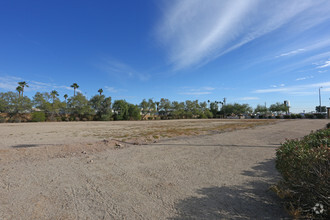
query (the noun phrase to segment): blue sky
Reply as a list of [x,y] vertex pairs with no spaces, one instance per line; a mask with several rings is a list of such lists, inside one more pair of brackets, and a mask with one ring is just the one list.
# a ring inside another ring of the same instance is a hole
[[247,103],[254,107],[258,104],[268,105],[286,100],[290,100],[292,112],[312,111],[319,104],[318,93],[321,86],[322,105],[330,106],[330,0],[279,0],[275,1],[255,0],[194,0],[94,1],[81,0],[77,1],[48,0],[20,1],[0,1],[0,92],[14,91],[18,81],[27,81],[30,86],[24,93],[31,97],[38,91],[47,92],[56,89],[62,97],[65,93],[72,95],[73,91],[70,85],[75,82],[80,86],[79,90],[89,98],[97,93],[98,88],[103,88],[105,95],[137,104],[145,98],[152,98],[156,100],[167,98],[173,101],[197,100],[204,101],[219,101],[226,97],[228,103]]

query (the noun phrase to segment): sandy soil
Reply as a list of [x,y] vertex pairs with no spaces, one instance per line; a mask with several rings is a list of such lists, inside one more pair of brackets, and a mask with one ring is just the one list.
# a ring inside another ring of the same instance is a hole
[[[282,121],[260,126],[260,122],[245,120],[184,120],[179,121],[135,122],[116,122],[100,123],[96,122],[0,124],[0,219],[216,219],[227,218],[236,219],[263,218],[276,219],[287,216],[276,196],[269,190],[269,186],[279,178],[274,166],[275,149],[287,138],[297,138],[325,126],[328,120],[298,120]],[[143,140],[150,144],[136,145],[129,141],[140,136],[149,137]],[[165,134],[162,138],[148,139],[158,134]],[[236,128],[250,128],[242,130]],[[122,142],[117,141],[119,137]]]

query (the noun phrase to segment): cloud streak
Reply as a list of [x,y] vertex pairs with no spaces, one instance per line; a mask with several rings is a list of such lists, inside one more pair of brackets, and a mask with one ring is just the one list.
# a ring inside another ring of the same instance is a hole
[[278,56],[279,57],[288,56],[293,55],[306,51],[306,49],[296,49],[298,50],[289,51],[291,52],[284,53]]
[[311,84],[300,85],[285,87],[277,88],[265,89],[261,89],[253,91],[253,93],[263,94],[266,93],[282,93],[294,95],[306,95],[315,94],[316,92],[315,90],[321,87],[323,87],[322,91],[329,91],[330,89],[330,81],[327,82],[326,82]]
[[316,67],[319,68],[323,68],[330,67],[330,60],[326,61],[325,62],[323,65]]
[[185,91],[178,93],[181,95],[187,95],[198,96],[212,94],[212,91],[216,89],[212,87],[190,88],[192,87],[184,87],[183,90]]
[[137,71],[135,69],[128,65],[122,62],[118,61],[114,59],[107,59],[100,65],[98,65],[98,67],[109,74],[118,76],[118,73],[120,76],[124,76],[127,78],[133,79],[137,79],[141,81],[146,81],[150,79],[150,75],[148,74],[144,74]]
[[[235,0],[228,1],[220,0],[209,1],[199,0],[181,0],[176,2],[171,1],[165,5],[164,15],[161,20],[157,25],[156,36],[163,46],[167,49],[169,61],[173,66],[175,70],[178,70],[190,67],[199,67],[215,59],[220,56],[238,48],[247,43],[279,28],[286,24],[295,22],[295,26],[302,29],[312,27],[322,22],[330,17],[325,13],[330,3],[326,1],[311,1],[313,0],[299,1],[295,0],[289,1],[278,1],[244,0],[245,1]],[[286,56],[302,52],[304,48],[281,55]],[[321,13],[323,16],[316,16]],[[301,23],[305,23],[304,27]]]

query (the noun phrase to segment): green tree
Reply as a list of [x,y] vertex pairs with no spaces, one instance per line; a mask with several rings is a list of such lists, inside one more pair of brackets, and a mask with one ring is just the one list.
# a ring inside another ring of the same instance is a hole
[[103,91],[103,89],[101,88],[97,91],[100,93],[100,97],[102,95]]
[[20,82],[18,82],[19,86],[23,87],[22,88],[22,92],[21,90],[22,96],[25,96],[23,95],[24,89],[25,87],[29,87],[29,85],[24,81]]
[[270,105],[269,110],[269,111],[274,112],[276,112],[278,114],[285,112],[287,112],[289,109],[289,107],[288,107],[283,103],[276,102],[278,103]]
[[54,113],[58,111],[60,106],[59,107],[60,103],[60,102],[58,98],[56,97],[59,96],[58,92],[56,90],[52,90],[50,94],[50,95],[52,99],[52,115],[54,115]]
[[161,98],[160,102],[158,108],[159,106],[158,113],[159,111],[159,115],[166,116],[164,117],[168,118],[169,112],[171,108],[171,103],[168,99],[162,98]]
[[219,107],[217,102],[211,102],[210,105],[210,110],[213,115],[213,117],[217,117],[216,116],[218,112]]
[[76,89],[80,88],[78,87],[80,86],[76,83],[74,83],[69,87],[72,87],[74,90],[74,97],[76,94]]
[[104,95],[95,95],[89,101],[92,108],[95,112],[96,113],[95,118],[97,120],[107,121],[111,119],[112,114],[111,107],[111,97],[106,98]]
[[16,93],[12,92],[7,92],[5,93],[0,93],[0,112],[3,112],[12,114],[23,113],[21,112],[31,111],[32,105],[31,100],[27,97],[18,97],[20,96]]
[[86,116],[86,117],[92,115],[93,113],[93,111],[87,99],[83,94],[78,92],[76,95],[68,99],[68,107],[71,114],[81,117]]
[[137,105],[131,104],[130,103],[128,107],[128,111],[129,119],[132,120],[139,120],[141,119],[141,115],[139,106]]
[[19,98],[20,97],[23,90],[24,89],[20,86],[18,86],[17,85],[16,90],[19,94]]
[[266,106],[262,105],[256,105],[258,106],[254,109],[254,113],[258,114],[262,114],[263,115],[267,114],[268,110],[268,108]]
[[55,98],[60,95],[58,93],[56,90],[52,90],[50,94],[52,98],[53,103],[54,105]]
[[46,92],[42,93],[38,92],[34,95],[33,100],[33,105],[34,107],[39,109],[47,113],[50,113],[52,110],[52,104],[51,99],[52,101],[52,96],[48,93]]
[[65,102],[67,102],[68,95],[66,93],[63,97],[65,98]]
[[173,101],[171,105],[172,107],[170,108],[174,111],[170,112],[172,113],[172,117],[176,119],[184,118],[185,114],[185,106],[184,102],[181,102]]
[[139,106],[141,109],[141,111],[144,119],[148,114],[150,115],[154,114],[156,111],[156,105],[151,98],[147,102],[144,98],[143,100],[140,104]]
[[320,106],[316,106],[315,108],[316,112],[320,113],[321,112],[326,112],[326,106],[321,106],[321,110],[320,111]]
[[129,118],[129,112],[128,114],[129,104],[124,100],[116,100],[113,105],[114,115],[114,119],[117,120],[128,120]]
[[247,104],[241,104],[235,103],[233,104],[227,104],[222,106],[221,111],[221,112],[225,112],[226,115],[240,115],[247,114],[252,112],[252,108]]

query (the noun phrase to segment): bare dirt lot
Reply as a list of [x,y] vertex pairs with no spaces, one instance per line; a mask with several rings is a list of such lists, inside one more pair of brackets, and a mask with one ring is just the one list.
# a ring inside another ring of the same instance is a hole
[[325,126],[328,120],[291,120],[287,121],[259,120],[176,120],[171,121],[107,122],[37,123],[13,124],[0,124],[0,219],[214,219],[229,218],[233,219],[264,218],[276,219],[287,216],[276,196],[269,190],[269,186],[277,181],[278,175],[274,166],[275,149],[287,138],[298,138]]

